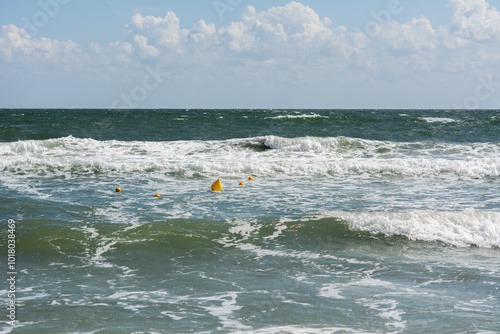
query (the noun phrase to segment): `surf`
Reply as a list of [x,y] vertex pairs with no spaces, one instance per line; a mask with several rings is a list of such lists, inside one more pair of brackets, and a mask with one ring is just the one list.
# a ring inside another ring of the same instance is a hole
[[325,212],[317,217],[341,220],[352,230],[357,231],[367,232],[373,235],[394,236],[403,236],[409,240],[431,242],[439,242],[458,247],[469,247],[473,246],[485,248],[500,248],[500,213],[470,209],[462,211],[454,211],[410,210],[398,212],[349,212],[343,211]]
[[498,178],[500,174],[500,145],[496,143],[472,143],[466,144],[425,142],[393,142],[344,137],[305,137],[291,138],[271,136],[205,141],[200,140],[155,142],[143,141],[103,141],[69,136],[61,138],[0,143],[0,170],[6,173],[15,174],[23,173],[39,175],[40,173],[55,174],[72,173],[76,174],[149,173],[170,173],[187,176],[198,175],[205,177],[221,176],[230,177],[249,174],[271,177],[287,175],[294,176],[337,177],[341,176],[386,175],[409,177],[433,177],[443,175],[470,178]]

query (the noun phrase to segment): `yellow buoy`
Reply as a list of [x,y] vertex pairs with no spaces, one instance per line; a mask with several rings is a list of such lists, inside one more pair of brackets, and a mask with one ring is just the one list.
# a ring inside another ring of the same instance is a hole
[[249,181],[253,181],[253,177],[251,175],[248,179]]
[[218,180],[213,183],[211,187],[212,191],[222,191],[222,185],[220,179],[220,177]]
[[155,196],[155,197],[160,198],[161,196],[157,193]]
[[119,187],[118,187],[114,190],[117,192],[121,192],[121,188]]
[[244,186],[244,182],[240,182],[239,184],[240,186]]

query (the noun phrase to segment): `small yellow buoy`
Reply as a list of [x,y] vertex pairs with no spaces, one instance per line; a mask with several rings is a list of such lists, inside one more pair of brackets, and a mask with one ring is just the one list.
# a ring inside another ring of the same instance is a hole
[[121,192],[121,188],[119,187],[118,187],[114,190],[117,192]]
[[222,185],[220,179],[220,177],[218,180],[213,183],[211,187],[212,191],[222,191]]
[[251,175],[248,179],[249,181],[253,181],[253,177]]
[[240,186],[244,186],[244,182],[240,182],[239,184]]
[[157,193],[155,196],[155,197],[160,198],[161,196]]

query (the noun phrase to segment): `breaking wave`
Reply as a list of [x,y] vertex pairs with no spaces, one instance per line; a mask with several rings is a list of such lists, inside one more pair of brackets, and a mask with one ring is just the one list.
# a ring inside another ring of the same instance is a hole
[[441,242],[459,247],[477,246],[487,248],[500,248],[500,213],[471,210],[457,212],[443,212],[420,210],[414,210],[402,212],[326,212],[319,216],[323,218],[335,218],[346,222],[350,229],[388,236],[404,236],[411,240],[431,242]]
[[500,145],[496,143],[461,144],[425,142],[395,142],[360,139],[345,137],[311,137],[289,138],[273,136],[213,141],[172,141],[168,142],[122,141],[99,141],[92,139],[69,137],[45,140],[30,140],[7,143],[0,143],[0,170],[9,173],[92,173],[146,173],[151,172],[178,173],[188,176],[196,175],[209,176],[216,174],[227,176],[251,173],[257,175],[274,176],[285,175],[308,176],[387,175],[418,176],[452,175],[469,178],[498,178],[500,174]]

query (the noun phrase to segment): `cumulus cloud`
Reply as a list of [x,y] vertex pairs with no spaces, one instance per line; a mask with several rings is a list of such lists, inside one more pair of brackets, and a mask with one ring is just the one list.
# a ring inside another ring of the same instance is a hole
[[[340,43],[342,39],[346,40],[344,27],[334,27],[328,18],[321,19],[312,9],[297,2],[293,2],[282,7],[273,7],[266,11],[258,12],[252,6],[248,6],[240,21],[231,23],[227,26],[216,29],[214,24],[207,24],[204,20],[200,20],[189,29],[181,28],[179,19],[174,12],[169,12],[163,17],[143,16],[139,14],[134,15],[127,27],[127,42],[133,46],[133,52],[141,59],[153,59],[160,61],[177,56],[184,58],[204,54],[208,57],[215,56],[221,58],[228,57],[261,60],[271,59],[276,57],[299,58],[317,54],[337,54],[341,52]],[[99,50],[104,51],[105,46]]]
[[[144,37],[150,40],[152,45],[156,45],[164,49],[173,51],[178,50],[185,38],[188,32],[188,30],[180,28],[180,21],[174,12],[167,12],[164,18],[159,17],[149,16],[144,17],[140,14],[135,14],[132,18],[130,23],[127,27],[130,29],[127,35],[132,36],[133,40],[137,40],[144,41]],[[139,43],[137,48],[142,49],[142,43]]]
[[[414,18],[407,22],[399,22],[396,15],[391,22],[377,26],[379,33],[374,35],[366,31],[352,30],[336,25],[329,18],[322,18],[310,7],[294,1],[284,6],[272,8],[259,12],[249,5],[240,20],[218,29],[202,20],[188,29],[181,27],[179,18],[173,12],[169,12],[163,17],[144,16],[135,14],[128,25],[128,39],[121,44],[132,46],[132,52],[138,60],[152,60],[158,63],[173,64],[196,62],[210,64],[214,62],[245,65],[260,63],[267,66],[271,64],[286,63],[293,69],[310,66],[327,66],[330,71],[347,71],[354,68],[362,68],[375,75],[396,68],[408,71],[434,71],[442,68],[462,70],[468,61],[474,67],[492,66],[491,60],[497,60],[498,51],[497,42],[500,38],[500,13],[484,0],[448,0],[452,18],[448,26],[436,27],[425,17]],[[457,63],[450,66],[449,59],[456,59]],[[475,47],[479,48],[476,53],[469,51]],[[480,45],[490,42],[487,48]],[[490,62],[481,64],[482,60]]]
[[395,14],[391,21],[379,23],[375,27],[375,33],[361,29],[349,29],[319,15],[310,7],[295,0],[284,6],[270,8],[264,11],[257,11],[253,6],[248,6],[241,19],[219,28],[202,20],[187,28],[181,26],[181,22],[174,12],[168,12],[163,16],[152,16],[134,15],[126,27],[126,39],[103,45],[92,43],[87,49],[71,41],[60,41],[43,38],[33,39],[24,30],[13,25],[2,26],[0,34],[0,56],[4,64],[21,63],[51,63],[80,64],[73,69],[89,74],[89,68],[100,75],[104,72],[128,72],[145,64],[156,64],[176,72],[179,76],[200,78],[204,75],[213,81],[216,71],[225,80],[262,82],[272,77],[284,84],[316,80],[325,83],[331,82],[362,81],[400,76],[425,75],[448,75],[467,72],[473,77],[477,73],[489,73],[500,70],[500,13],[485,0],[447,0],[452,19],[447,26],[435,26],[425,17],[416,17],[406,22],[400,22]]
[[386,45],[387,48],[395,51],[416,52],[424,50],[431,50],[436,49],[439,45],[439,32],[434,29],[430,21],[424,17],[414,18],[410,21],[406,23],[401,23],[394,21],[384,28],[381,34],[382,40]]
[[500,14],[496,8],[492,7],[484,0],[450,0],[448,7],[452,10],[452,18],[450,26],[450,32],[453,36],[460,37],[466,40],[473,41],[489,41],[498,42],[500,39]]
[[241,21],[233,23],[229,27],[222,28],[219,32],[221,40],[225,47],[235,54],[264,60],[277,57],[291,59],[318,58],[326,55],[330,57],[341,53],[341,44],[347,42],[344,27],[333,27],[331,21],[327,18],[322,19],[309,7],[296,2],[292,2],[284,7],[274,7],[262,12],[257,12],[253,7],[249,6]]
[[80,54],[82,50],[78,44],[71,41],[66,41],[62,42],[46,38],[32,39],[25,30],[16,26],[11,24],[2,26],[0,31],[0,54],[5,61],[10,62],[28,61],[31,62],[42,62],[46,61],[52,63],[57,63],[61,61],[68,55]]

